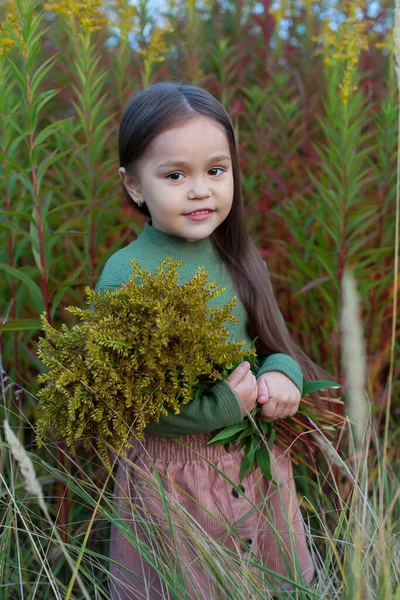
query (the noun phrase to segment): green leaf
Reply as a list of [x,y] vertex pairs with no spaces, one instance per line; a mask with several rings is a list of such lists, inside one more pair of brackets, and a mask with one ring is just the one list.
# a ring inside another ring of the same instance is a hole
[[242,460],[240,468],[239,477],[240,483],[246,474],[250,469],[250,465],[248,455],[247,457],[246,451]]
[[29,235],[28,234],[28,232],[22,229],[12,222],[1,222],[0,220],[0,227],[5,229],[10,230],[23,236]]
[[43,295],[41,290],[35,282],[27,275],[21,269],[17,269],[5,264],[0,264],[0,269],[6,272],[25,283],[31,292],[37,299],[41,307],[41,311],[45,310],[44,309],[44,300]]
[[59,90],[55,89],[57,90],[46,90],[39,95],[34,106],[37,114],[41,114],[40,113],[42,109],[51,99],[59,94]]
[[[254,428],[252,424],[248,426],[247,426],[242,433],[240,433],[237,439],[238,441],[243,439],[250,435],[254,432]],[[248,424],[248,420],[246,420],[247,422]]]
[[258,446],[260,442],[260,437],[254,434],[246,442],[246,447],[244,455],[242,461],[239,474],[240,483],[247,472],[253,470],[255,465],[255,453]]
[[322,380],[313,380],[311,381],[305,381],[303,385],[303,395],[304,395],[323,389],[328,388],[332,388],[336,389],[342,387],[338,383],[330,381]]
[[238,433],[234,434],[228,438],[223,439],[216,442],[212,442],[214,441],[212,440],[206,443],[210,446],[215,446],[225,444],[231,442],[233,442],[237,440],[237,434]]
[[0,323],[0,331],[3,332],[7,331],[10,332],[14,331],[33,330],[41,330],[41,324],[40,320],[36,319],[20,319],[18,320],[10,320],[4,323]]
[[[276,430],[274,426],[272,428],[270,437],[268,441],[268,446],[271,450],[273,446],[277,436]],[[272,422],[271,425],[273,425]]]
[[45,61],[37,68],[35,72],[32,76],[31,85],[31,95],[36,98],[36,91],[42,80],[47,73],[52,67],[59,53],[58,54],[53,55]]
[[272,423],[271,422],[267,422],[259,421],[258,424],[259,427],[262,431],[265,437],[269,437],[271,434],[272,427]]
[[[57,130],[59,126],[59,122],[54,122],[47,126],[41,131],[39,133],[34,140],[34,147],[38,146],[44,142],[48,136],[52,135]],[[57,149],[54,151],[57,152]],[[69,119],[64,119],[67,120]]]
[[260,443],[260,437],[255,434],[253,434],[248,444],[247,451],[250,468],[253,468],[254,465],[255,455],[256,450]]
[[18,211],[10,211],[0,210],[0,217],[3,215],[16,216],[27,219],[34,223],[36,223],[35,222],[32,217],[32,216],[27,213],[22,212]]
[[247,424],[245,420],[243,422],[229,426],[225,428],[210,440],[207,442],[207,446],[208,445],[212,442],[223,440],[223,441],[227,438],[241,431],[245,428]]
[[261,470],[263,474],[268,480],[273,480],[272,475],[270,467],[270,455],[268,450],[264,445],[256,450],[255,456],[257,463]]

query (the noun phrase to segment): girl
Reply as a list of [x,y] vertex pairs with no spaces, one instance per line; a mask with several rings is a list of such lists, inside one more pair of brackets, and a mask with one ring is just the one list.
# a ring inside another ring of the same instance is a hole
[[[238,301],[233,311],[239,322],[226,325],[232,335],[250,345],[255,336],[259,367],[256,377],[244,361],[227,378],[217,382],[199,401],[184,405],[179,415],[170,413],[146,428],[144,443],[134,442],[127,459],[120,459],[116,478],[115,495],[120,517],[128,522],[134,534],[147,540],[128,503],[153,514],[158,531],[167,539],[168,531],[161,498],[153,494],[147,480],[154,462],[163,485],[211,536],[227,547],[247,556],[253,551],[271,571],[287,576],[286,562],[292,555],[290,536],[285,518],[287,512],[303,579],[308,585],[314,576],[314,565],[306,543],[305,530],[296,494],[290,457],[285,448],[276,443],[271,450],[271,466],[279,489],[265,478],[258,467],[239,484],[239,470],[244,451],[233,444],[210,447],[206,445],[217,429],[240,422],[258,403],[262,404],[262,419],[268,421],[295,415],[300,401],[304,376],[308,379],[326,378],[327,374],[316,366],[291,339],[276,302],[266,266],[245,228],[238,148],[231,119],[217,99],[200,87],[163,81],[145,89],[132,98],[123,115],[119,132],[119,172],[124,193],[141,214],[149,218],[138,238],[112,255],[105,265],[95,290],[113,289],[127,282],[132,273],[131,257],[153,273],[165,256],[185,262],[178,270],[180,285],[193,276],[199,266],[205,266],[209,279],[226,286],[225,292],[210,301],[210,305],[223,305],[235,294]],[[157,599],[171,597],[158,573],[129,542],[129,537],[113,526],[111,530],[110,557],[110,583],[112,599],[152,598]],[[221,596],[193,561],[188,544],[181,540],[176,551],[184,565],[189,596],[211,600]],[[250,508],[264,499],[264,519]],[[279,539],[269,525],[265,514],[272,515]],[[230,485],[217,471],[224,472],[235,485]],[[274,590],[269,581],[264,588],[266,594]],[[173,436],[180,436],[185,445],[173,440]]]

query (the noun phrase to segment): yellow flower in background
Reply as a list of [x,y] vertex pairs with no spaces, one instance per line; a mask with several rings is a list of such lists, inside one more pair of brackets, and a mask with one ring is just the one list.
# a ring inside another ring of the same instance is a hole
[[159,61],[164,59],[163,54],[166,50],[166,47],[164,37],[165,33],[172,30],[169,28],[158,28],[154,30],[154,31],[148,46],[146,49],[140,49],[139,53],[147,57],[152,59],[152,61]]
[[2,3],[3,16],[0,22],[0,54],[4,56],[11,48],[16,46],[16,42],[11,38],[8,29],[9,26],[22,44],[23,43],[22,36],[22,30],[19,22],[19,18],[17,9],[17,5],[15,1],[8,0]]
[[167,49],[165,43],[164,37],[166,33],[172,31],[172,29],[167,27],[155,28],[149,43],[148,47],[145,49],[139,49],[139,53],[145,56],[145,62],[150,64],[156,62],[162,62],[165,58],[163,55]]
[[114,0],[110,5],[116,18],[112,18],[112,24],[120,29],[120,37],[122,43],[127,39],[129,33],[136,33],[140,31],[140,28],[137,22],[138,13],[136,5],[130,3],[129,0]]
[[313,4],[320,4],[322,0],[302,0],[301,4],[296,4],[291,0],[280,0],[278,5],[273,5],[269,8],[269,12],[275,17],[277,26],[285,18],[291,18],[295,11],[297,15],[304,6],[306,14],[310,14]]
[[43,4],[43,8],[59,14],[62,14],[72,19],[76,18],[81,27],[88,33],[97,30],[110,23],[102,10],[104,4],[103,0],[86,0],[86,2],[80,2],[76,0],[51,0],[51,2]]
[[276,20],[276,24],[279,25],[282,20],[287,17],[291,17],[291,4],[290,0],[280,0],[279,4],[276,8],[271,6],[268,11],[274,16]]
[[326,65],[331,66],[341,63],[344,68],[344,73],[342,81],[339,86],[341,99],[344,105],[348,103],[348,98],[351,92],[358,88],[353,83],[355,71],[361,50],[369,50],[369,44],[367,30],[367,26],[372,22],[368,19],[362,20],[358,19],[355,15],[358,7],[356,2],[354,2],[348,7],[349,17],[340,24],[337,31],[333,31],[330,27],[330,23],[329,19],[325,19],[323,25],[321,35],[312,37],[313,41],[321,42],[322,48],[316,50],[316,54],[324,53],[324,61]]

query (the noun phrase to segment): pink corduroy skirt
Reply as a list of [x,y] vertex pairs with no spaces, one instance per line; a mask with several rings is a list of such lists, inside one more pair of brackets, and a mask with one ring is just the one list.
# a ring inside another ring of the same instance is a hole
[[[213,572],[204,568],[205,554],[212,558],[221,545],[230,550],[221,561],[224,571],[232,566],[236,571],[232,585],[236,584],[243,565],[257,577],[257,589],[263,589],[262,595],[249,589],[248,598],[266,598],[283,589],[292,590],[291,584],[278,579],[246,561],[261,562],[269,571],[283,575],[307,586],[313,578],[315,569],[307,544],[305,526],[297,497],[290,456],[275,444],[270,452],[272,473],[278,486],[265,478],[258,467],[239,483],[239,472],[244,450],[237,447],[237,443],[210,447],[205,444],[212,436],[208,433],[181,436],[184,445],[168,437],[146,434],[143,442],[134,442],[128,453],[127,459],[120,457],[115,482],[114,495],[117,518],[110,532],[110,588],[112,600],[154,599],[159,600],[164,598],[218,600],[232,597],[228,590],[229,584],[221,585]],[[212,537],[205,546],[204,538],[208,536]],[[298,577],[296,571],[302,573],[303,582]],[[170,585],[160,573],[166,573]],[[295,553],[299,569],[295,569]]]

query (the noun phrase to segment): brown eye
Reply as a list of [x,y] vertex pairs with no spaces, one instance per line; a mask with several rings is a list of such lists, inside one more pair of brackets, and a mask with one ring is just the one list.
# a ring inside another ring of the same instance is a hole
[[210,171],[221,170],[223,173],[224,171],[225,170],[219,167],[215,167],[215,168],[210,169]]

